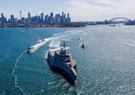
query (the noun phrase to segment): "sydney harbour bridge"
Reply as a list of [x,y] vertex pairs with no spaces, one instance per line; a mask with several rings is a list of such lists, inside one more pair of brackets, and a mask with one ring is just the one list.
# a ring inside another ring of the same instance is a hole
[[105,24],[117,24],[121,23],[129,25],[134,25],[135,24],[135,20],[129,19],[131,18],[121,17],[114,17],[116,18],[112,18],[108,20],[105,20]]
[[85,25],[97,25],[104,24],[102,25],[107,24],[118,24],[131,25],[135,25],[135,19],[131,19],[126,17],[114,17],[114,18],[103,20],[105,21],[93,21],[91,22],[87,21],[89,22],[84,22]]

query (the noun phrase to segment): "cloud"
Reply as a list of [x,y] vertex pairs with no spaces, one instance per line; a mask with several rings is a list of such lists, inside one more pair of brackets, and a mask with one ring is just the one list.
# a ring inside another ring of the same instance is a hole
[[113,0],[99,0],[101,1],[95,0],[90,0],[92,1],[88,0],[73,0],[76,1],[85,2],[86,3],[97,6],[100,6],[109,7],[107,6],[111,7],[115,6],[115,4]]
[[135,1],[133,0],[70,0],[67,2],[68,6],[67,8],[71,13],[71,14],[75,21],[76,20],[89,20],[104,19],[108,18],[108,19],[113,17],[120,16],[132,18],[135,18],[135,14],[134,13],[135,9],[135,5],[134,7]]

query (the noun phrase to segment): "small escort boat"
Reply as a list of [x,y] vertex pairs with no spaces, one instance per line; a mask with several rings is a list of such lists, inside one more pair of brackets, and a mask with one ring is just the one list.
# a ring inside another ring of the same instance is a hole
[[47,60],[49,65],[53,71],[61,73],[67,80],[68,81],[72,83],[74,83],[76,79],[77,75],[75,69],[77,65],[75,60],[73,56],[72,57],[70,50],[69,52],[69,47],[67,47],[64,45],[62,46],[61,46],[58,48],[54,49],[50,49],[48,52],[46,58],[47,56]]
[[47,40],[43,39],[41,41],[41,39],[37,41],[36,44],[30,47],[26,50],[26,54],[27,52],[29,54],[34,52],[39,48],[44,45],[48,42]]
[[29,47],[26,51],[26,53],[32,53],[32,47]]
[[85,44],[83,43],[81,43],[81,48],[84,49],[85,49]]

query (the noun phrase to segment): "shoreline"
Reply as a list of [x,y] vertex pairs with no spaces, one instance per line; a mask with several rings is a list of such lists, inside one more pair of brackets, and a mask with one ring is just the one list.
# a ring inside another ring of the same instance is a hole
[[0,29],[3,28],[24,28],[28,29],[33,28],[80,28],[82,26],[78,27],[59,27],[51,26],[47,27],[49,26],[45,27],[36,26],[32,27],[24,27],[14,26],[6,27],[8,26],[4,27],[0,27]]
[[15,24],[3,23],[5,24],[0,24],[0,28],[11,27],[15,28],[18,27],[25,28],[29,28],[42,27],[46,28],[47,27],[55,27],[58,28],[56,27],[61,28],[74,28],[81,27],[85,27],[86,25],[78,23],[64,24],[58,24],[60,25],[56,24],[51,24],[53,25],[49,24]]

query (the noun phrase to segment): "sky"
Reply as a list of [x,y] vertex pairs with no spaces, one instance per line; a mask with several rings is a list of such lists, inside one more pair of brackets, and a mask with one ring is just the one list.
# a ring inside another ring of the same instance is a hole
[[70,17],[72,18],[72,21],[92,21],[99,20],[110,19],[114,17],[126,17],[131,19],[135,19],[135,0],[0,0],[0,13],[4,13],[5,16],[8,17],[12,14],[13,14],[17,17],[19,17],[19,13],[20,9],[22,11],[22,15],[26,17],[28,12],[31,12],[32,15],[38,15],[42,12],[46,13],[44,14],[48,14],[51,12],[57,13],[61,13],[63,11],[66,13],[70,13]]

